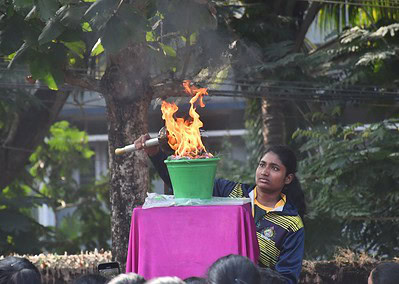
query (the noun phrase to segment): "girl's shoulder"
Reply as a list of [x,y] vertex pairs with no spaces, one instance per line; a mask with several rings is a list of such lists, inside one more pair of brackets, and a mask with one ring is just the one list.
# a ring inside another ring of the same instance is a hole
[[217,179],[215,180],[214,191],[214,196],[227,197],[233,197],[238,198],[245,197],[249,197],[249,193],[254,189],[254,185],[251,185],[224,179]]

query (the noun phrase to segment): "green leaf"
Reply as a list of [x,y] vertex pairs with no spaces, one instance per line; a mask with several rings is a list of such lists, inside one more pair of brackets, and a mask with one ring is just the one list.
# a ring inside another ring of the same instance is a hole
[[51,90],[58,90],[58,85],[57,87],[56,81],[53,75],[49,72],[43,77],[42,78],[42,79]]
[[35,18],[37,13],[37,8],[35,4],[30,11],[25,17],[24,19],[25,21],[29,21],[34,18]]
[[84,56],[86,49],[86,45],[84,41],[77,41],[73,42],[62,42],[63,44],[75,54],[81,58],[84,58]]
[[60,35],[61,35],[65,28],[60,22],[54,20],[49,20],[39,36],[38,40],[39,44],[43,44],[48,42],[56,38]]
[[208,88],[216,89],[220,89],[222,85],[221,84],[228,76],[231,69],[231,66],[229,65],[225,65],[227,66],[222,66],[221,70],[218,71],[215,76],[212,76],[211,82],[214,82],[208,86],[210,87]]
[[13,3],[16,9],[21,9],[31,7],[33,6],[33,0],[13,0]]
[[[101,37],[101,41],[105,49],[106,50],[112,53],[115,53],[123,48],[127,46],[130,40],[134,40],[136,42],[141,41],[145,41],[145,34],[143,28],[146,28],[146,23],[142,21],[141,16],[137,16],[137,15],[133,10],[129,9],[122,9],[109,20],[105,27],[103,36]],[[118,31],[117,33],[114,31]]]
[[11,69],[15,63],[16,62],[20,59],[29,47],[29,46],[30,45],[25,42],[18,50],[6,68]]
[[91,27],[97,30],[99,30],[103,28],[107,23],[110,19],[119,2],[118,0],[97,0],[97,1],[93,3],[85,13],[84,18],[90,23]]
[[131,32],[129,29],[118,16],[113,16],[106,25],[103,36],[101,37],[101,41],[103,46],[105,50],[111,53],[115,53],[127,46],[130,38]]
[[331,170],[335,170],[341,168],[345,165],[347,161],[346,157],[342,157],[344,158],[339,158],[335,160],[331,163],[329,167]]
[[96,56],[100,54],[104,51],[104,49],[101,43],[101,39],[99,38],[95,45],[93,47],[91,52],[91,56]]
[[152,42],[156,41],[156,38],[154,32],[150,31],[148,32],[146,32],[146,41],[148,42]]
[[197,33],[195,32],[191,34],[190,37],[190,45],[194,45],[197,41]]
[[83,31],[86,32],[92,32],[92,29],[89,23],[87,22],[83,22],[81,25]]
[[54,90],[58,90],[58,85],[63,84],[63,74],[60,70],[58,66],[52,65],[49,55],[45,54],[37,54],[31,57],[29,68],[33,78],[42,80],[50,89]]
[[57,41],[68,42],[74,42],[82,40],[84,40],[84,36],[83,31],[82,32],[79,28],[78,30],[74,29],[66,29],[58,38],[57,36]]
[[42,20],[46,22],[54,17],[56,13],[59,8],[58,2],[53,0],[37,0],[37,5],[36,5],[39,11],[40,17]]
[[147,31],[151,31],[151,26],[150,28],[149,23],[145,17],[143,17],[141,13],[135,9],[133,5],[124,3],[122,3],[122,4],[118,10],[117,13],[121,18],[127,26],[128,26],[133,30]]
[[8,20],[5,28],[0,31],[0,49],[1,53],[7,55],[12,53],[19,49],[23,43],[24,30],[27,28],[26,24],[20,16],[14,15]]
[[66,27],[72,28],[76,28],[80,23],[86,10],[86,6],[70,6],[65,10],[60,18],[60,23]]
[[172,57],[176,57],[176,51],[170,46],[166,45],[162,43],[159,43],[165,55],[171,56]]

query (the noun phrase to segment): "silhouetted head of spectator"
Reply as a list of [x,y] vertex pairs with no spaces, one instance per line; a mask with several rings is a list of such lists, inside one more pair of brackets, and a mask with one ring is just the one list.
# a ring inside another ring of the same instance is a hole
[[73,284],[104,284],[108,282],[107,278],[101,275],[97,274],[86,274],[79,277],[73,281]]
[[206,284],[208,283],[206,278],[200,277],[191,277],[184,279],[184,282],[187,284]]
[[113,278],[108,284],[142,284],[146,282],[146,281],[141,275],[134,273],[128,273],[126,274],[121,274]]
[[179,278],[177,277],[159,277],[150,280],[145,283],[148,284],[185,284],[185,282]]
[[231,254],[218,259],[211,266],[208,270],[208,282],[211,284],[256,284],[260,283],[261,277],[257,267],[251,260],[246,257],[238,255]]
[[391,262],[386,262],[384,263],[380,263],[377,267],[372,270],[369,276],[368,280],[368,284],[395,284],[399,283],[399,263]]
[[287,280],[279,273],[269,268],[259,268],[259,270],[261,277],[261,283],[268,284],[286,284],[287,282]]
[[14,257],[10,256],[0,261],[0,284],[6,283],[9,284],[41,284],[41,276],[39,271],[36,266],[35,266],[28,260],[24,258],[18,257]]

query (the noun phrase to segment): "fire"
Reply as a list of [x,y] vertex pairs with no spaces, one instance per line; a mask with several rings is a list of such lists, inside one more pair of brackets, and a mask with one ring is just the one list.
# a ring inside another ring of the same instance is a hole
[[202,156],[209,157],[213,155],[207,152],[201,140],[200,129],[203,125],[194,105],[194,103],[198,100],[201,107],[205,106],[202,99],[204,95],[208,95],[206,88],[198,88],[194,86],[190,86],[190,81],[186,80],[183,83],[184,91],[192,96],[189,103],[191,104],[189,112],[191,119],[185,120],[182,118],[175,118],[174,116],[178,109],[178,107],[173,103],[169,103],[164,100],[161,107],[162,117],[165,121],[165,125],[168,132],[168,143],[173,150],[175,150],[175,156],[191,158],[198,158]]

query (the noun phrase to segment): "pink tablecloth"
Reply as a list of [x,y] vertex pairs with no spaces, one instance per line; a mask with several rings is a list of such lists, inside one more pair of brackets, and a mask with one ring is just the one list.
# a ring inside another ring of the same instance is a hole
[[250,204],[240,206],[236,205],[220,206],[193,206],[175,207],[153,208],[149,209],[135,208],[132,217],[128,252],[126,272],[135,272],[148,279],[163,276],[177,276],[183,279],[192,276],[204,276],[209,266],[219,257],[229,254],[239,254],[248,257],[257,263],[259,252],[258,243],[256,237],[254,221],[251,215]]

